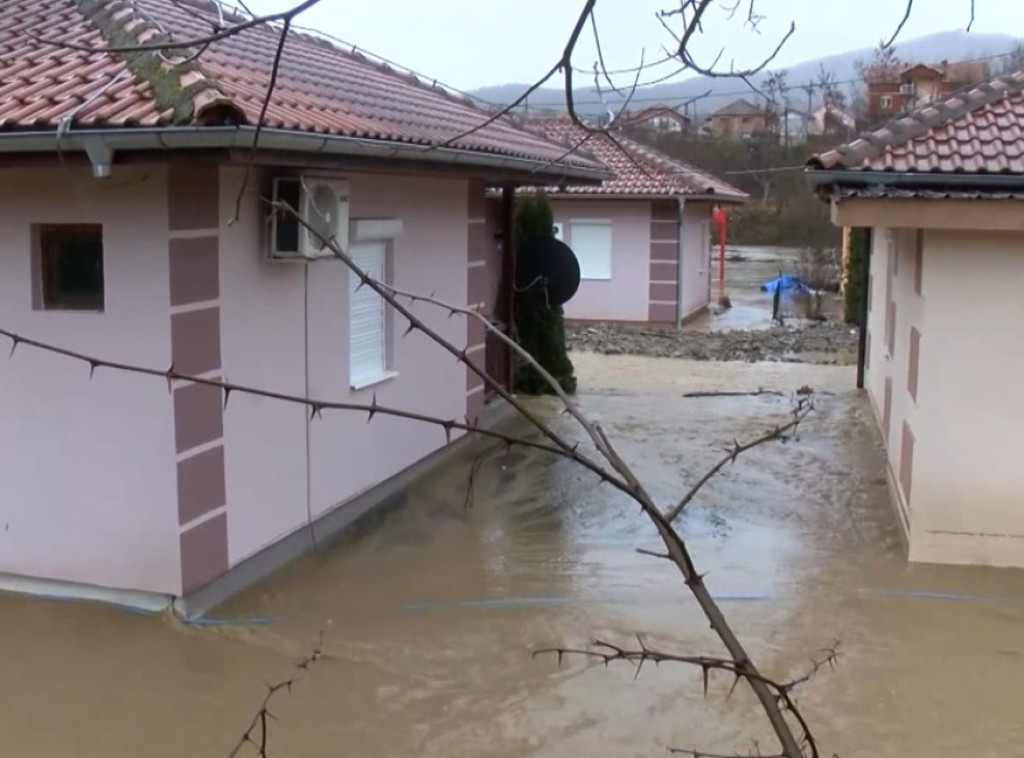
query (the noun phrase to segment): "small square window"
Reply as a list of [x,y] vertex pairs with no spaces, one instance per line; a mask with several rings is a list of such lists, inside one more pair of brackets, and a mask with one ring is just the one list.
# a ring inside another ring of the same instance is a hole
[[38,224],[33,227],[34,237],[33,265],[34,307],[38,310],[104,311],[104,281],[102,224]]

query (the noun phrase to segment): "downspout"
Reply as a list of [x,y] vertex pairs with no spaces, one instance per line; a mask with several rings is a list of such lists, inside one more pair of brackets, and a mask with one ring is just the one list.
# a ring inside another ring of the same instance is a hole
[[[506,182],[502,187],[500,220],[502,247],[501,270],[497,307],[498,316],[505,322],[507,333],[512,339],[519,341],[515,329],[514,308],[516,267],[515,262],[514,216],[515,212],[515,184]],[[509,391],[513,391],[513,382],[515,369],[513,352],[507,345],[503,345],[506,357],[506,375],[504,379],[506,387]]]
[[857,389],[864,389],[865,384],[866,350],[868,311],[868,307],[870,275],[873,233],[871,227],[863,227],[866,237],[862,254],[861,279],[860,330],[858,344],[857,379],[856,384]]
[[677,197],[678,207],[677,236],[677,280],[676,309],[677,313],[676,324],[677,328],[681,328],[683,320],[682,303],[683,305],[683,277],[684,245],[683,240],[685,229],[685,224],[684,220],[686,197],[681,195]]

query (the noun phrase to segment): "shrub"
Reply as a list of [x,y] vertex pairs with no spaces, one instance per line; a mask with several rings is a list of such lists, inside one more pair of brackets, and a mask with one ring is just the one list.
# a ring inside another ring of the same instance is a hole
[[[530,290],[515,293],[514,314],[517,341],[537,362],[557,380],[564,391],[571,394],[577,390],[574,369],[566,348],[564,313],[561,306],[548,304],[544,290]],[[515,237],[517,250],[522,249],[535,237],[551,235],[553,230],[553,213],[548,199],[542,192],[517,197],[515,224]],[[521,360],[517,360],[514,381],[515,391],[525,394],[553,394],[553,390],[534,368]]]

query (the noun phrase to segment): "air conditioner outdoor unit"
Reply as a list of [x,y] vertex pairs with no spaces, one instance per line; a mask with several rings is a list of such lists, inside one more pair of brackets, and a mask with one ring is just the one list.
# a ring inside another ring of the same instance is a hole
[[347,181],[315,175],[305,174],[300,176],[275,178],[273,182],[273,201],[285,203],[297,211],[304,224],[283,209],[271,212],[267,254],[268,259],[275,261],[306,261],[333,257],[334,253],[325,241],[333,242],[341,251],[347,253],[349,245],[349,189]]
[[900,85],[900,93],[906,95],[911,95],[915,93],[915,88],[913,83],[905,83]]

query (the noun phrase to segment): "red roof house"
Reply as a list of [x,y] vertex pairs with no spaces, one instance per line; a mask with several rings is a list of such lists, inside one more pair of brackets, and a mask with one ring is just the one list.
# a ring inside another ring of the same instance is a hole
[[572,155],[592,154],[608,167],[612,175],[600,184],[561,183],[547,188],[554,209],[558,233],[572,248],[581,264],[582,280],[578,293],[565,307],[566,317],[584,320],[632,321],[677,324],[703,311],[710,302],[710,216],[713,205],[744,203],[747,194],[697,167],[665,155],[622,134],[590,134],[567,118],[546,118],[527,122],[530,129],[573,150]]
[[[407,325],[297,221],[271,212],[267,199],[285,200],[379,280],[506,318],[507,300],[497,298],[502,252],[485,222],[485,187],[599,181],[608,172],[585,154],[564,156],[564,148],[417,76],[308,34],[287,34],[275,87],[267,100],[281,31],[207,0],[11,0],[0,7],[0,328],[75,352],[189,376],[172,382],[112,371],[89,372],[69,358],[23,348],[0,366],[0,476],[5,484],[5,540],[0,553],[0,585],[198,611],[305,549],[314,523],[319,537],[340,528],[409,480],[424,459],[438,460],[446,438],[435,429],[399,419],[335,413],[313,418],[301,405],[254,399],[191,380],[222,378],[271,391],[348,402],[385,404],[450,418],[480,417],[485,397],[482,379],[417,334],[401,339]],[[484,329],[423,306],[421,316],[480,367],[502,363],[485,345]]]

